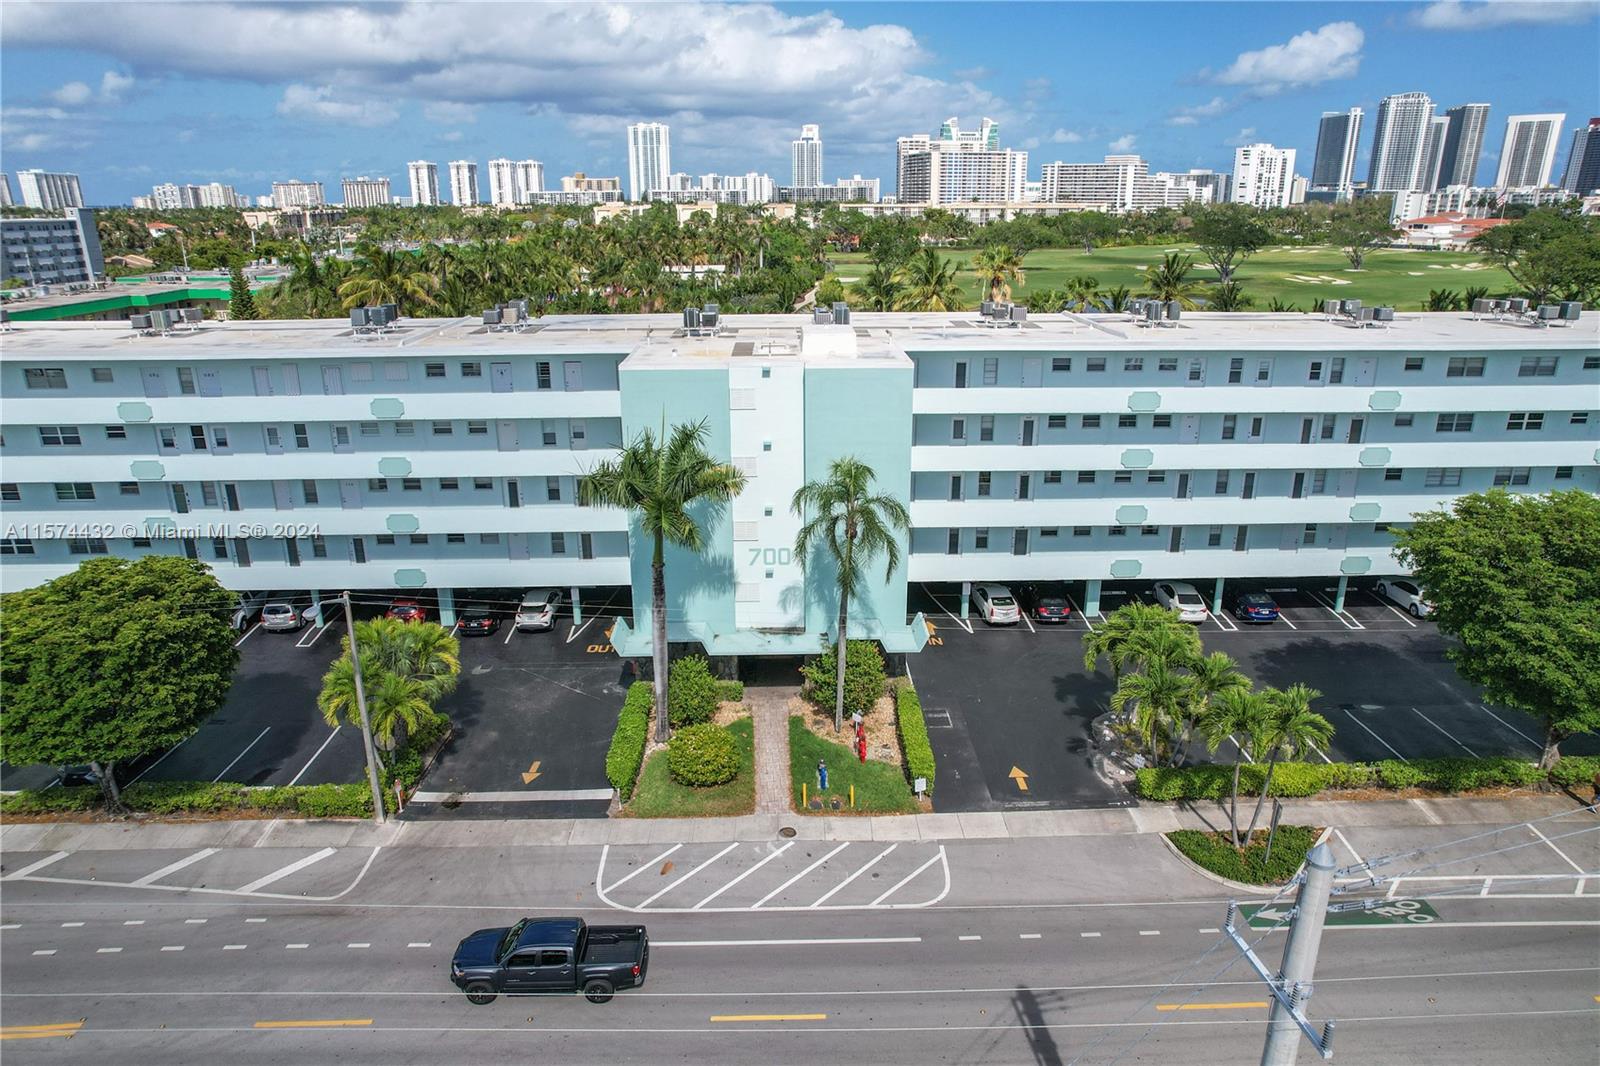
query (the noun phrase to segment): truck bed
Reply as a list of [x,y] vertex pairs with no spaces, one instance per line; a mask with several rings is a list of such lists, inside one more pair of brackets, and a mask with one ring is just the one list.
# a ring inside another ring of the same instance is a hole
[[604,964],[632,964],[641,960],[644,931],[643,926],[588,926],[586,942],[580,962]]

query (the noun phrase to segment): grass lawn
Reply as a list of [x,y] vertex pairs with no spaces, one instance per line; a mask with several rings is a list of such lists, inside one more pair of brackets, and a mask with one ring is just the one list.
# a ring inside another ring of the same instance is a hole
[[885,763],[871,761],[861,763],[852,748],[820,738],[808,729],[801,718],[794,716],[789,721],[792,786],[792,802],[796,810],[801,810],[801,784],[806,783],[808,796],[817,797],[817,763],[825,759],[829,772],[829,790],[824,796],[824,812],[832,813],[828,800],[835,795],[841,798],[841,813],[848,812],[850,787],[855,786],[855,812],[871,814],[906,813],[917,811],[915,796],[899,767]]
[[666,750],[661,750],[651,755],[644,764],[633,797],[625,809],[626,814],[637,817],[711,817],[750,814],[755,807],[755,784],[752,719],[745,717],[727,726],[738,746],[740,770],[734,779],[722,785],[698,788],[682,785],[671,777]]
[[1179,830],[1167,834],[1168,839],[1189,859],[1207,870],[1231,880],[1258,885],[1279,885],[1293,876],[1322,831],[1315,827],[1279,825],[1274,839],[1270,865],[1265,862],[1268,830],[1257,830],[1242,852],[1233,847],[1227,833],[1216,834],[1194,830]]
[[[1431,288],[1461,291],[1470,286],[1488,287],[1492,296],[1515,291],[1513,280],[1501,269],[1481,263],[1473,253],[1383,250],[1369,254],[1361,271],[1352,271],[1341,250],[1330,246],[1276,246],[1254,254],[1235,273],[1235,278],[1255,303],[1249,310],[1264,311],[1273,296],[1307,311],[1324,298],[1359,299],[1370,305],[1391,305],[1402,311],[1421,311]],[[1025,257],[1026,284],[1013,289],[1013,299],[1023,303],[1029,290],[1062,288],[1068,278],[1091,274],[1104,289],[1124,285],[1137,295],[1143,282],[1139,267],[1157,264],[1166,252],[1177,251],[1194,259],[1193,275],[1204,283],[1215,282],[1215,273],[1193,245],[1175,244],[1101,248],[1087,254],[1078,249],[1036,249]],[[960,278],[974,308],[982,300],[980,280],[968,269],[973,249],[950,249],[945,253],[963,266]],[[865,253],[835,253],[830,257],[840,278],[861,278],[868,269]]]

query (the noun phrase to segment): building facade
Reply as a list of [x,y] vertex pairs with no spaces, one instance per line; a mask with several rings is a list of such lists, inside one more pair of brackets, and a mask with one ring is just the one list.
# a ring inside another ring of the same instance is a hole
[[438,169],[435,163],[427,161],[413,161],[408,164],[408,176],[412,206],[436,206],[440,204]]
[[326,202],[322,182],[304,182],[296,179],[284,182],[272,182],[272,206],[280,210],[292,208],[313,208],[323,206]]
[[120,324],[18,325],[0,354],[5,480],[0,486],[0,586],[16,589],[56,577],[94,555],[178,554],[206,560],[227,587],[327,594],[347,588],[378,596],[432,589],[449,623],[457,590],[558,586],[589,607],[628,585],[634,608],[610,636],[620,655],[649,651],[650,552],[630,514],[576,504],[576,480],[642,429],[705,419],[709,451],[747,473],[747,489],[706,527],[703,553],[667,549],[669,636],[722,655],[812,653],[835,624],[832,578],[819,558],[803,572],[793,554],[792,492],[844,453],[864,460],[912,512],[895,573],[874,568],[852,619],[852,635],[881,639],[890,651],[917,651],[928,629],[908,614],[907,583],[1070,580],[1092,618],[1109,583],[1188,579],[1218,598],[1232,578],[1325,578],[1341,592],[1349,578],[1398,572],[1391,530],[1467,491],[1599,490],[1600,329],[1592,312],[1568,328],[1541,329],[1440,314],[1406,314],[1388,330],[1356,330],[1311,315],[1185,314],[1183,330],[1140,329],[1120,316],[1033,318],[1026,329],[982,329],[967,315],[856,313],[850,326],[815,325],[797,316],[734,316],[729,336],[676,337],[677,316],[547,317],[538,333],[486,333],[473,322],[405,320],[399,334],[356,339],[343,321],[206,324],[198,337],[133,336]]
[[1409,92],[1386,97],[1380,104],[1374,128],[1374,138],[1367,184],[1368,193],[1393,192],[1420,188],[1427,139],[1435,106],[1425,92]]
[[671,173],[670,128],[667,124],[652,122],[631,125],[627,128],[629,176],[628,196],[635,201],[646,199],[650,190],[669,187],[668,177]]
[[1474,103],[1448,108],[1445,114],[1449,122],[1435,188],[1444,188],[1454,185],[1476,185],[1476,174],[1481,156],[1490,108],[1488,104]]
[[1258,208],[1286,207],[1291,203],[1296,149],[1279,149],[1271,144],[1260,143],[1236,147],[1232,185],[1232,202],[1252,205]]
[[1561,184],[1562,189],[1574,195],[1586,196],[1600,189],[1600,117],[1590,118],[1587,126],[1574,130],[1570,149]]
[[792,186],[799,188],[823,185],[823,149],[819,125],[807,124],[802,127],[801,136],[791,142],[791,166]]
[[56,173],[35,169],[17,171],[18,189],[23,206],[35,209],[56,211],[68,208],[80,208],[85,206],[78,174],[70,173]]
[[1549,185],[1561,130],[1565,120],[1565,114],[1509,115],[1495,185],[1497,189],[1518,188],[1538,188]]
[[448,163],[448,170],[452,204],[459,206],[475,206],[480,202],[478,182],[478,170],[476,162],[461,160]]
[[1343,202],[1351,199],[1356,158],[1358,153],[1363,113],[1361,108],[1353,107],[1345,112],[1323,112],[1319,125],[1309,189],[1317,192],[1332,193],[1334,201]]
[[0,219],[0,277],[21,279],[31,285],[92,283],[106,272],[93,211],[87,208],[66,209],[57,217],[11,218]]

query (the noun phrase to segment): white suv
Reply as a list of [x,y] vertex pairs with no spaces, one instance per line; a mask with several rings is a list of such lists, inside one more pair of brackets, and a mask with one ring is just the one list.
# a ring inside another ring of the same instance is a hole
[[529,629],[548,630],[553,627],[556,613],[562,601],[562,594],[557,590],[542,588],[527,591],[523,596],[516,613],[514,621],[515,628],[519,630]]
[[1204,600],[1192,584],[1177,582],[1159,582],[1154,585],[1154,597],[1160,605],[1177,612],[1181,621],[1191,623],[1203,623],[1209,616]]
[[1389,600],[1405,609],[1414,617],[1419,619],[1427,617],[1433,613],[1434,608],[1432,603],[1428,602],[1425,589],[1412,579],[1402,578],[1382,579],[1377,583],[1376,590],[1378,596]]
[[995,584],[975,584],[972,589],[971,600],[974,607],[985,622],[991,625],[1016,625],[1020,619],[1020,612],[1016,599],[1006,586]]

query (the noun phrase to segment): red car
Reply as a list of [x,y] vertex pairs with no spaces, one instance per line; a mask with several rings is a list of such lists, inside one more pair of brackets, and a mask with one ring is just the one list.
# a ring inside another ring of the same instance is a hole
[[387,611],[385,617],[406,622],[424,622],[428,620],[427,611],[414,600],[397,600],[392,602],[390,607]]

